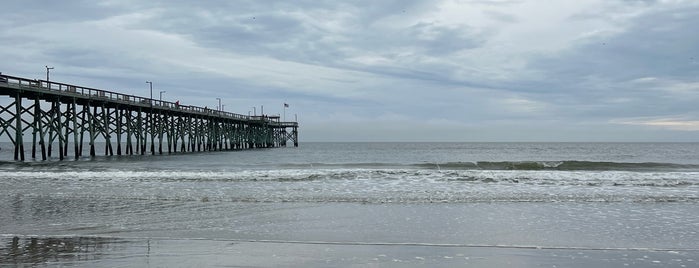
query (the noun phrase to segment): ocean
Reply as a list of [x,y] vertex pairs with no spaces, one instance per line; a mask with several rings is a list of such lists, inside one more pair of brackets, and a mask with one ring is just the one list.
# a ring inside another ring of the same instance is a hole
[[645,267],[697,267],[699,263],[699,143],[301,143],[299,147],[137,156],[97,156],[65,161],[12,161],[12,145],[0,142],[0,266],[24,264],[43,266],[113,267],[150,266],[354,267],[448,267],[470,265],[481,267],[589,267],[622,266]]

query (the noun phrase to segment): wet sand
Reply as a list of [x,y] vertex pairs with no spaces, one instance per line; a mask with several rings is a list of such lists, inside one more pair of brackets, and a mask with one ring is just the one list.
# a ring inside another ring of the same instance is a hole
[[28,265],[45,266],[102,267],[210,267],[214,266],[237,267],[454,267],[468,265],[476,267],[683,267],[696,267],[699,263],[699,252],[692,251],[631,249],[607,249],[514,247],[459,245],[383,244],[262,241],[175,239],[125,239],[90,237],[64,237],[60,238],[36,237],[2,238],[0,250],[0,263],[4,266]]
[[13,209],[5,211],[0,238],[0,264],[10,267],[23,265],[97,267],[190,267],[194,266],[271,267],[455,267],[467,265],[484,267],[699,267],[699,259],[697,206],[692,203],[510,203],[430,204],[283,203],[264,203],[153,201],[143,204],[126,203],[122,205],[81,202],[58,203],[72,209],[56,211],[33,209],[38,202],[14,202]]

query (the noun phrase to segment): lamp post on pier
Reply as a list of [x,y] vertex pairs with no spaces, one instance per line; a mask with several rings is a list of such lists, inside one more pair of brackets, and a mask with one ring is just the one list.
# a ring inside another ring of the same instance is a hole
[[160,92],[159,100],[162,101],[162,94],[167,92],[165,91],[160,91],[159,94]]
[[222,110],[221,103],[221,99],[220,98],[216,98],[218,101],[218,111],[221,111]]
[[46,64],[45,68],[46,66],[46,75],[47,87],[51,88],[50,87],[50,85],[48,84],[50,80],[49,73],[51,72],[49,71],[55,68],[53,67],[48,67]]
[[146,81],[146,84],[147,82],[150,86],[150,99],[149,101],[152,108],[152,101],[153,97],[152,88],[152,82],[150,81]]

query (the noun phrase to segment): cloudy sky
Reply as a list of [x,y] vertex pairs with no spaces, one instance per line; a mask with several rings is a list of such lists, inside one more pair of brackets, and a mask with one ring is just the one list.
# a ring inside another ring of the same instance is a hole
[[164,89],[164,99],[190,105],[216,107],[220,97],[227,111],[243,114],[264,108],[266,114],[284,114],[283,102],[290,105],[285,114],[290,121],[299,116],[301,141],[699,141],[699,0],[577,0],[543,1],[534,0],[364,1],[164,1],[121,0],[95,1],[3,0],[0,8],[0,73],[33,78],[45,78],[45,65],[53,66],[51,80],[146,96],[150,95],[145,80],[153,81],[155,94]]

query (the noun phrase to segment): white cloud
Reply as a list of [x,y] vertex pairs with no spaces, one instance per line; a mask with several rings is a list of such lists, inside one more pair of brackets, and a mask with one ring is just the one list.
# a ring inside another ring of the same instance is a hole
[[664,93],[669,98],[676,98],[684,100],[691,99],[699,99],[699,81],[684,81],[668,78],[646,77],[631,80],[630,83],[639,90],[651,90]]
[[540,102],[518,97],[511,97],[500,100],[500,105],[503,109],[511,111],[514,113],[520,114],[525,113],[529,114],[534,113],[540,113],[544,112],[546,108],[546,104]]
[[612,123],[618,124],[631,125],[637,125],[650,127],[662,129],[684,131],[699,131],[699,120],[689,120],[681,118],[633,118],[629,119],[622,119],[612,120]]

